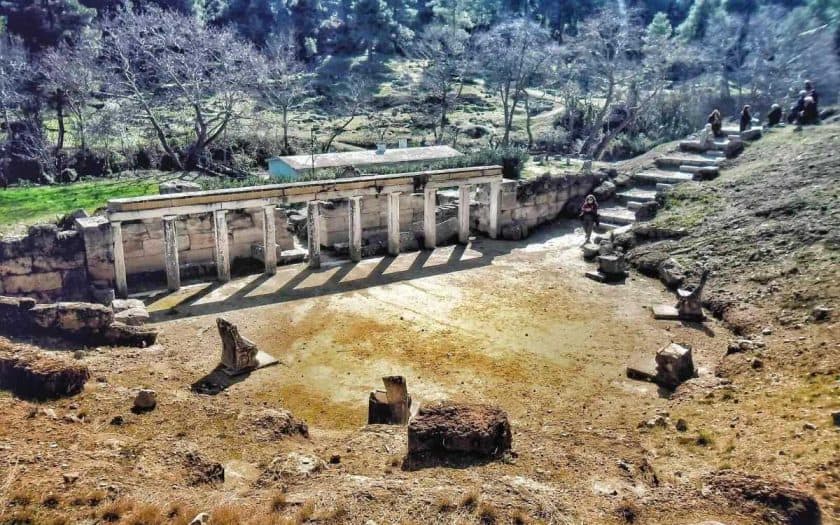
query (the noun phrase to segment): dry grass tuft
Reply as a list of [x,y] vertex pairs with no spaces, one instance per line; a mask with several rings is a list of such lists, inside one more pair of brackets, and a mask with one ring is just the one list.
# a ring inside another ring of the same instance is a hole
[[463,495],[459,503],[459,506],[468,509],[472,509],[476,507],[478,503],[479,499],[479,494],[477,490],[473,489]]
[[104,522],[114,523],[119,521],[133,509],[133,502],[125,498],[121,498],[108,504],[102,509],[101,517]]
[[271,512],[276,513],[280,513],[285,509],[288,504],[285,493],[279,492],[272,496],[269,506]]
[[302,523],[309,520],[313,516],[315,509],[315,505],[313,501],[307,500],[301,507],[297,512],[295,516],[296,523]]
[[477,511],[480,525],[495,525],[498,521],[498,514],[496,508],[488,502],[484,501],[479,504]]
[[638,518],[639,510],[635,503],[627,499],[621,501],[616,509],[616,513],[620,519],[627,523],[635,523]]
[[528,516],[523,510],[519,509],[514,511],[511,517],[512,525],[526,525],[529,520]]
[[104,501],[107,495],[104,491],[100,490],[93,490],[86,495],[85,498],[87,505],[94,507],[100,505],[102,501]]
[[214,508],[210,513],[210,525],[240,525],[246,522],[246,514],[241,507],[234,504],[228,503]]
[[447,513],[453,511],[456,507],[455,505],[449,497],[441,494],[442,495],[438,495],[435,501],[435,506],[439,513]]
[[60,496],[52,493],[47,493],[41,500],[41,505],[46,508],[52,509],[58,508],[61,502]]
[[155,505],[148,503],[142,503],[135,507],[127,521],[128,525],[163,525],[166,521],[160,509]]

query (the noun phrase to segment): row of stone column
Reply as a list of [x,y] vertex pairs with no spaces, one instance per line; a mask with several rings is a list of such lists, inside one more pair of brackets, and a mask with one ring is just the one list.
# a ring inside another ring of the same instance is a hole
[[[164,236],[164,262],[168,289],[173,292],[181,287],[176,221],[176,214],[162,217]],[[213,211],[214,237],[214,257],[219,282],[228,282],[231,277],[231,266],[227,219],[227,210]],[[263,249],[265,274],[274,275],[277,270],[277,251],[275,214],[276,206],[272,204],[263,206]],[[307,229],[310,268],[319,268],[321,263],[321,230],[320,201],[310,201],[307,205],[308,218]],[[349,249],[351,260],[358,262],[362,257],[362,246],[361,195],[349,198]],[[387,194],[388,253],[393,256],[400,254],[400,191]],[[127,295],[126,271],[121,222],[112,222],[116,292],[121,298]],[[436,188],[426,188],[424,192],[424,248],[433,249],[437,245],[436,202]],[[458,236],[459,243],[468,244],[470,229],[470,185],[460,185],[459,189]],[[500,192],[500,182],[491,182],[489,235],[496,239],[498,223]]]

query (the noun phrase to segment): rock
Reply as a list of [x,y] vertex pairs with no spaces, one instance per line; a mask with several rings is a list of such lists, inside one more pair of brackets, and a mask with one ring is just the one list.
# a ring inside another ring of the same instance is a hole
[[181,193],[188,192],[201,191],[201,186],[196,183],[184,181],[170,181],[159,184],[159,192],[161,195],[166,194]]
[[598,255],[600,250],[600,246],[596,244],[592,243],[588,243],[583,245],[582,249],[583,253],[584,260],[590,260],[594,259],[596,255]]
[[189,525],[208,525],[210,522],[210,514],[206,513],[207,512],[202,512],[194,517],[189,523]]
[[616,192],[616,184],[608,180],[606,180],[598,186],[592,190],[592,193],[595,197],[598,202],[604,202],[611,199],[615,196]]
[[757,370],[763,368],[763,361],[757,358],[753,358],[751,362],[751,366],[752,368]]
[[695,373],[692,356],[692,351],[690,347],[685,346],[673,343],[657,351],[655,358],[657,366],[656,382],[661,385],[670,388],[675,388],[684,381],[693,377]]
[[623,188],[631,185],[633,179],[629,175],[621,173],[613,181],[616,186]]
[[830,319],[833,312],[831,308],[821,305],[816,307],[812,311],[812,316],[813,320],[818,322],[825,321]]
[[76,482],[80,478],[80,474],[77,472],[67,472],[62,474],[62,477],[65,484],[72,484]]
[[664,428],[668,426],[668,421],[666,417],[661,415],[659,415],[654,418],[652,418],[644,422],[643,425],[644,427],[651,428],[657,427]]
[[101,338],[108,344],[120,346],[128,346],[144,348],[148,347],[154,344],[159,333],[156,329],[149,327],[130,326],[122,323],[115,322],[107,328]]
[[338,454],[332,454],[329,463],[332,464],[340,464],[341,460],[341,456]]
[[668,288],[675,289],[682,285],[685,280],[686,276],[685,270],[677,261],[672,258],[668,258],[659,264],[658,269],[659,278]]
[[104,305],[111,305],[115,299],[115,289],[108,287],[90,286],[90,295],[93,301],[96,303]]
[[124,311],[138,308],[145,309],[145,305],[142,300],[136,299],[115,299],[110,303],[111,307],[115,314]]
[[677,431],[684,432],[688,430],[687,422],[683,419],[681,418],[677,420],[675,427]]
[[813,424],[807,422],[803,424],[803,429],[806,430],[816,430],[817,426]]
[[762,335],[763,335],[767,336],[772,335],[773,332],[771,328],[767,327],[762,330]]
[[191,485],[196,485],[212,483],[219,483],[223,482],[225,478],[223,465],[217,462],[211,461],[198,452],[194,451],[189,451],[184,454],[184,466],[189,470],[188,481]]
[[0,331],[8,335],[15,335],[27,333],[31,333],[32,327],[32,319],[29,312],[36,304],[34,299],[28,298],[19,298],[0,296]]
[[156,406],[156,391],[149,389],[141,389],[135,397],[133,404],[134,409],[138,411],[148,411],[154,409]]
[[628,261],[642,273],[648,276],[654,277],[658,277],[659,269],[659,265],[670,257],[668,252],[644,246],[636,248],[630,251],[627,255]]
[[805,492],[783,482],[728,470],[723,470],[707,475],[706,480],[711,489],[736,502],[759,506],[764,508],[763,516],[765,521],[772,523],[780,523],[792,525],[818,525],[822,523],[819,505],[813,497]]
[[31,309],[32,319],[37,326],[49,330],[58,331],[68,335],[75,335],[86,336],[106,329],[114,320],[113,311],[109,308],[100,304],[76,302],[61,302],[53,304],[40,304]]
[[271,463],[266,469],[260,477],[259,484],[266,485],[277,482],[287,481],[298,478],[306,478],[315,475],[326,467],[323,461],[315,457],[293,452],[288,453],[288,454],[274,458]]
[[597,257],[600,272],[609,276],[622,276],[626,274],[626,267],[623,255],[603,255]]
[[420,408],[416,416],[410,421],[408,429],[408,455],[409,463],[423,462],[427,459],[446,459],[450,457],[463,457],[498,458],[511,449],[512,435],[507,415],[503,410],[497,407],[485,405],[473,405],[445,402],[434,405]]
[[411,397],[408,393],[405,378],[401,376],[387,376],[382,378],[386,390],[377,390],[370,393],[368,412],[368,424],[388,424],[403,425],[407,423],[410,416]]
[[148,321],[150,317],[148,312],[145,307],[141,308],[132,308],[115,313],[114,318],[115,322],[122,323],[129,326],[142,326]]
[[836,426],[840,427],[840,411],[836,411],[832,413],[832,419],[834,426]]
[[110,421],[110,425],[119,426],[123,425],[125,422],[124,416],[118,415],[113,417]]
[[651,219],[655,217],[657,212],[659,208],[659,204],[655,201],[649,201],[641,204],[641,206],[637,209],[635,213],[635,217],[637,221],[646,221]]
[[308,427],[306,423],[295,418],[291,412],[281,409],[266,409],[259,412],[251,417],[251,424],[263,440],[276,440],[295,435],[300,435],[304,437],[308,437]]

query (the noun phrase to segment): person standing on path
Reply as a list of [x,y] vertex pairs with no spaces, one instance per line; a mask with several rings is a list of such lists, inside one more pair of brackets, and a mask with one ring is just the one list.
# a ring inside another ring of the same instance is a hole
[[752,128],[752,122],[751,109],[749,105],[745,105],[742,110],[740,117],[740,131],[743,132]]
[[599,225],[598,205],[595,197],[590,193],[585,199],[581,207],[579,216],[583,222],[585,232],[586,236],[585,243],[589,243],[594,226]]

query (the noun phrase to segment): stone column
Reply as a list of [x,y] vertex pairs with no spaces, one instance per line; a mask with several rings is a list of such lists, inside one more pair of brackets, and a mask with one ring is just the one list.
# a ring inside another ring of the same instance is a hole
[[349,198],[349,205],[348,209],[349,215],[348,219],[349,231],[349,253],[352,261],[357,262],[361,260],[362,256],[361,252],[362,242],[361,204],[363,198],[359,196]]
[[180,289],[180,274],[178,245],[176,225],[177,216],[163,216],[164,242],[164,259],[168,290],[173,291]]
[[388,193],[388,206],[387,210],[388,230],[388,253],[392,256],[397,256],[400,252],[400,192]]
[[426,188],[424,192],[424,246],[428,249],[434,249],[436,245],[436,188]]
[[321,263],[320,259],[321,253],[321,243],[320,239],[321,235],[320,201],[309,201],[307,207],[308,215],[307,230],[309,257],[309,268],[315,269],[320,268]]
[[499,229],[499,218],[501,194],[501,181],[495,181],[490,183],[489,223],[489,235],[492,239],[496,239],[498,237]]
[[463,185],[459,187],[458,229],[458,238],[460,244],[467,244],[469,241],[470,227],[470,193],[471,187],[468,185]]
[[263,238],[265,273],[267,275],[272,275],[276,274],[277,268],[277,252],[276,231],[275,214],[276,206],[272,204],[263,207]]
[[112,222],[111,225],[113,244],[114,270],[115,276],[115,288],[117,297],[126,298],[128,293],[126,269],[121,222]]
[[231,277],[228,230],[226,214],[226,210],[218,210],[214,212],[214,253],[218,280],[222,282],[228,282]]

